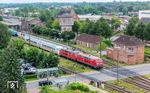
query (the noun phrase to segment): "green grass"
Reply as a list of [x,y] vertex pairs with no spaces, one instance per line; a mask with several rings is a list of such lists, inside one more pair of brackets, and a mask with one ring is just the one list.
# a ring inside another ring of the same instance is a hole
[[25,75],[24,74],[25,82],[37,80],[39,79],[37,77],[36,74],[32,74],[30,75]]
[[64,67],[72,70],[75,71],[82,73],[83,72],[88,72],[93,71],[93,69],[85,65],[75,62],[72,61],[64,58],[60,57],[60,61],[59,66],[63,66]]
[[31,81],[38,80],[38,78],[27,78],[29,79],[25,79],[25,82]]
[[[145,93],[145,91],[142,89],[134,85],[127,83],[121,80],[119,80],[119,82],[117,82],[117,80],[113,80],[113,81],[108,81],[108,83],[110,83],[125,88],[133,92],[133,93]],[[112,93],[118,93],[112,90],[109,90],[112,91]],[[111,92],[110,93],[111,93]]]
[[146,78],[150,79],[150,73],[149,75],[145,75]]
[[150,54],[150,47],[145,47],[145,51],[143,52],[148,53]]
[[144,55],[149,55],[150,57],[150,47],[145,47],[144,53],[146,54]]
[[150,47],[145,47],[144,53],[145,57],[145,62],[148,62],[149,64],[150,60]]

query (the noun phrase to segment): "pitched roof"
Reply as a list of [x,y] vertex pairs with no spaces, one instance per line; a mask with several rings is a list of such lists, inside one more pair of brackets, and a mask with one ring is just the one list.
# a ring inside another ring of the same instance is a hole
[[84,42],[97,44],[100,43],[101,39],[100,37],[95,35],[91,35],[83,33],[84,34],[80,34],[77,38],[76,40],[83,41]]
[[114,41],[114,43],[121,44],[128,46],[135,46],[140,45],[144,45],[142,41],[142,40],[139,39],[134,36],[121,35],[119,38]]
[[73,17],[69,14],[65,13],[66,14],[58,15],[58,18],[71,18]]
[[32,24],[35,25],[39,23],[42,23],[41,20],[33,19],[29,21],[31,25]]
[[71,18],[78,19],[78,17],[74,10],[71,8],[65,8],[63,9],[59,12],[57,17],[60,18]]

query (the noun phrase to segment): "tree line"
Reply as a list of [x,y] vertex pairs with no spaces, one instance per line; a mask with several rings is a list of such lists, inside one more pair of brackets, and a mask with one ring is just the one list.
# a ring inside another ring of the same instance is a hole
[[[27,93],[24,82],[24,80],[21,74],[21,70],[20,65],[18,60],[19,58],[19,54],[18,50],[10,46],[9,45],[10,37],[11,35],[9,31],[8,32],[8,27],[5,25],[0,23],[0,78],[1,82],[0,85],[0,89],[1,93]],[[18,87],[17,89],[13,89],[7,86],[7,82],[10,81],[18,81]]]
[[[0,92],[3,93],[27,93],[24,81],[24,77],[21,74],[21,68],[19,60],[21,58],[25,59],[26,61],[30,63],[32,62],[34,63],[36,67],[40,68],[55,67],[58,65],[59,61],[59,60],[58,56],[53,53],[49,52],[45,52],[33,47],[29,46],[27,46],[25,41],[18,39],[11,39],[11,35],[9,31],[7,26],[3,24],[0,23],[0,81],[1,79],[0,88]],[[10,88],[8,88],[7,83],[7,81],[18,81],[18,88],[14,89]]]
[[137,38],[141,38],[140,39],[149,41],[150,39],[150,23],[145,23],[140,20],[139,21],[137,17],[132,17],[134,18],[131,18],[128,25],[127,26],[126,31],[125,29],[125,34],[132,36],[136,36]]
[[87,19],[86,21],[76,21],[73,26],[73,31],[77,33],[77,34],[80,33],[85,33],[95,35],[101,36],[100,35],[106,38],[110,38],[112,35],[112,31],[111,27],[106,19],[102,18],[101,17],[98,21],[94,22]]
[[[51,9],[55,9],[55,7],[63,8],[61,7],[66,6],[68,6],[68,4],[74,8],[76,12],[76,13],[81,14],[96,14],[111,13],[118,13],[122,12],[124,14],[128,14],[128,12],[138,12],[140,10],[146,10],[150,9],[150,5],[149,7],[150,2],[117,2],[101,3],[103,2],[99,3],[93,3],[83,2],[83,3],[38,3],[22,4],[0,4],[1,7],[17,7],[21,8],[26,7],[31,7],[30,10],[33,10],[33,8],[38,8],[36,9],[43,8],[50,8],[48,7],[52,6]],[[19,12],[20,11],[16,12],[19,13]]]

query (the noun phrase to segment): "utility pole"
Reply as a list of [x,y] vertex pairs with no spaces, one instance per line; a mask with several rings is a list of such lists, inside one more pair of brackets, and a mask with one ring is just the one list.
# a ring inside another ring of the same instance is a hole
[[102,50],[101,52],[102,48],[101,50],[102,46],[102,38],[100,34],[100,58],[102,55]]
[[46,63],[47,67],[47,83],[49,82],[48,75],[49,77],[48,72],[48,63]]
[[117,50],[117,84],[119,81],[119,47]]
[[67,39],[67,43],[69,47],[69,35],[66,35]]

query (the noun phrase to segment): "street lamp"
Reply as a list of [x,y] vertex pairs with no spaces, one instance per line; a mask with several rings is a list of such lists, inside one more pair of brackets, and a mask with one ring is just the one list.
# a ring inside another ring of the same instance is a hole
[[48,76],[48,63],[46,63],[47,67],[47,83],[49,81],[48,78],[49,74]]
[[100,58],[102,55],[101,49],[102,47],[102,43],[101,45],[102,41],[101,34],[100,36]]
[[120,47],[116,47],[117,51],[117,83],[119,80],[119,51]]

